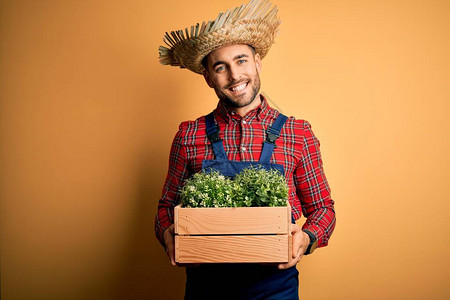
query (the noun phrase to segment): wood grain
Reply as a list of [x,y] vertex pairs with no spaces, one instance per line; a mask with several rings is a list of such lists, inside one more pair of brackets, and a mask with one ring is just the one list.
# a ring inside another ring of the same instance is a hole
[[218,234],[288,234],[290,225],[290,214],[291,210],[290,206],[284,207],[250,207],[228,208],[185,208],[178,206],[175,209],[175,233],[179,235]]
[[176,261],[180,263],[227,263],[238,262],[269,263],[282,263],[287,262],[290,258],[289,235],[240,235],[238,236],[229,235],[225,236],[175,236],[176,257]]

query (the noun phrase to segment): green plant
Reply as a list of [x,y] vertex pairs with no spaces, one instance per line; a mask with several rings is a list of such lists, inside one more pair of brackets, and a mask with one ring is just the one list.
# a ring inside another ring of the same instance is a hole
[[262,206],[283,206],[287,205],[288,189],[284,176],[276,170],[267,170],[260,167],[248,167],[241,172],[232,180],[227,178],[216,171],[209,173],[197,173],[187,180],[181,191],[181,199],[184,207],[239,207]]
[[258,167],[250,167],[245,169],[237,175],[234,180],[235,185],[237,185],[239,190],[235,195],[235,201],[244,203],[242,206],[283,206],[287,205],[288,189],[284,176],[279,172],[273,169],[268,170]]
[[187,180],[181,191],[181,196],[182,202],[185,207],[229,207],[233,206],[232,195],[232,190],[233,186],[231,180],[217,172],[206,173],[202,172],[194,174],[191,178]]

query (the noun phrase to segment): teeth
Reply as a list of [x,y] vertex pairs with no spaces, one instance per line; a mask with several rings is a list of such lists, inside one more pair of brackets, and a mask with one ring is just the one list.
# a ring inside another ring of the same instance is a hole
[[232,88],[230,89],[234,92],[237,92],[242,90],[246,87],[247,83],[243,83],[243,84],[237,86],[237,87]]

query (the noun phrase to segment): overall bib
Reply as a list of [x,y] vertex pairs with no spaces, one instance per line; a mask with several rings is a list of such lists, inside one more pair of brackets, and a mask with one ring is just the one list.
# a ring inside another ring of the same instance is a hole
[[[201,264],[200,266],[186,268],[187,277],[185,299],[225,299],[229,300],[239,299],[298,300],[298,272],[295,266],[285,270],[279,270],[276,265],[246,264]],[[212,144],[215,160],[203,160],[202,167],[203,172],[219,171],[224,176],[233,177],[244,169],[251,166],[257,166],[267,169],[275,169],[284,174],[284,166],[279,164],[271,164],[270,160],[275,146],[275,141],[278,137],[287,117],[280,114],[267,132],[259,162],[229,161],[223,143],[219,136],[219,127],[215,124],[213,112],[205,117],[207,135]]]

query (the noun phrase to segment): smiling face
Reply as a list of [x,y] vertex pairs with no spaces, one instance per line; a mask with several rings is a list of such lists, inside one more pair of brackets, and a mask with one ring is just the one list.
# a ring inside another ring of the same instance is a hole
[[237,44],[222,47],[211,52],[207,57],[206,70],[204,74],[205,79],[209,86],[214,89],[219,99],[223,101],[242,115],[255,108],[260,104],[261,100],[257,97],[260,87],[260,82],[259,73],[261,69],[261,60],[259,54],[255,54],[253,49],[249,45]]

